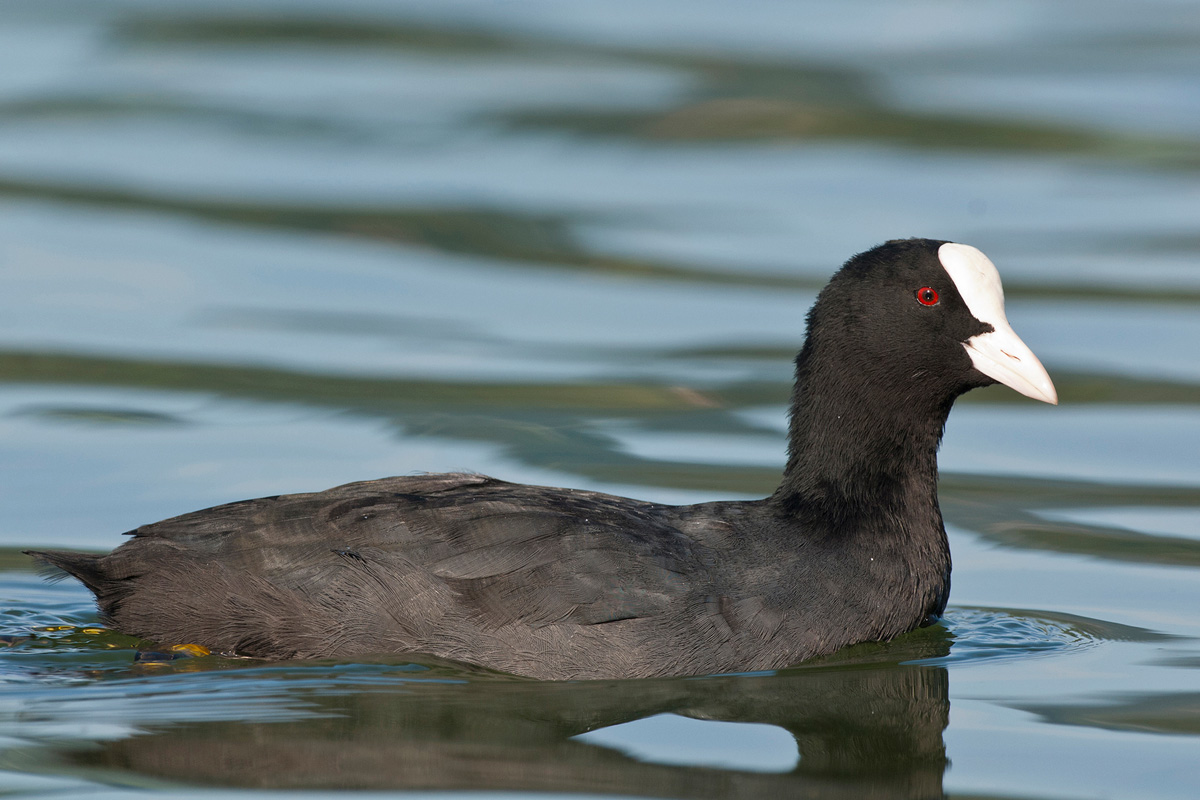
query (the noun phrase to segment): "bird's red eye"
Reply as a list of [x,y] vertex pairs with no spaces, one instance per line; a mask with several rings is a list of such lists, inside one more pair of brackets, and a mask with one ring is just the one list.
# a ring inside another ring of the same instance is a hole
[[928,286],[917,289],[916,296],[917,300],[923,305],[928,306],[933,306],[938,304],[939,300],[939,296],[936,290]]

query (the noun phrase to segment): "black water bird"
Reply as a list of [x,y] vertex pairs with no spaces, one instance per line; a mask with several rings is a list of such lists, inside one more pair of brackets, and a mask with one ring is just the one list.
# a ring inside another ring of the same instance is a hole
[[215,507],[137,528],[129,541],[104,556],[52,551],[30,554],[79,578],[96,596],[103,618],[122,632],[165,643],[196,643],[217,651],[271,659],[360,657],[396,653],[425,653],[545,680],[719,673],[784,667],[859,642],[890,639],[940,617],[948,599],[951,559],[937,497],[937,450],[953,400],[970,389],[998,382],[1050,404],[1058,400],[1048,373],[1006,322],[1000,278],[991,262],[974,247],[924,239],[894,240],[850,259],[823,289],[808,316],[806,341],[796,360],[786,467],[779,488],[767,499],[671,506],[587,491],[518,485],[475,474],[431,474],[354,483],[321,492],[262,498]]

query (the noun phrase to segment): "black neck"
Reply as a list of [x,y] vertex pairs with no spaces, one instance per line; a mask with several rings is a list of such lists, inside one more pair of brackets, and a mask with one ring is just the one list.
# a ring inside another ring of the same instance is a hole
[[867,371],[868,367],[846,362],[835,363],[817,358],[808,344],[796,359],[796,381],[792,396],[788,463],[775,498],[789,505],[821,509],[823,514],[849,515],[886,513],[907,502],[936,500],[937,466],[936,456],[945,423],[954,398],[938,400],[883,390],[889,382]]

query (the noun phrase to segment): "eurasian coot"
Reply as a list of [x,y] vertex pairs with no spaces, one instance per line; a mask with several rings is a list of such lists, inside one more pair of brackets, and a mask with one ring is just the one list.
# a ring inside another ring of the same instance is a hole
[[322,492],[261,498],[211,508],[138,528],[130,540],[105,556],[49,551],[30,554],[73,575],[95,593],[104,619],[126,633],[166,643],[196,643],[217,651],[271,659],[363,657],[376,654],[425,653],[537,678],[564,679],[715,673],[784,667],[859,642],[891,639],[941,616],[950,587],[950,554],[938,503],[936,453],[954,398],[972,388],[1000,382],[1038,400],[1058,402],[1045,368],[1006,323],[1000,279],[992,263],[975,247],[922,239],[894,240],[850,259],[823,289],[808,316],[806,340],[797,358],[786,467],[777,491],[763,500],[671,506],[592,492],[512,484],[475,474],[419,475],[348,484]]

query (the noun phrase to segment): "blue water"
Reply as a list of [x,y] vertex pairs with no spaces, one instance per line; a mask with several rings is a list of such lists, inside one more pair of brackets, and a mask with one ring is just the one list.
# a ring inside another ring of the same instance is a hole
[[[354,789],[432,796],[1195,798],[1200,789],[1200,7],[1191,2],[710,2],[148,2],[0,4],[0,795],[257,797]],[[1002,271],[1011,323],[1055,377],[1062,403],[1049,408],[1000,387],[971,393],[953,411],[941,455],[943,504],[955,560],[952,604],[942,625],[777,673],[649,681],[537,684],[423,659],[359,664],[275,664],[210,657],[135,662],[140,643],[99,628],[89,593],[73,582],[45,583],[19,549],[60,545],[105,551],[136,525],[226,501],[424,470],[470,469],[521,482],[584,487],[674,503],[767,494],[781,471],[791,364],[814,293],[844,259],[883,240],[906,235],[951,239],[981,247]]]

